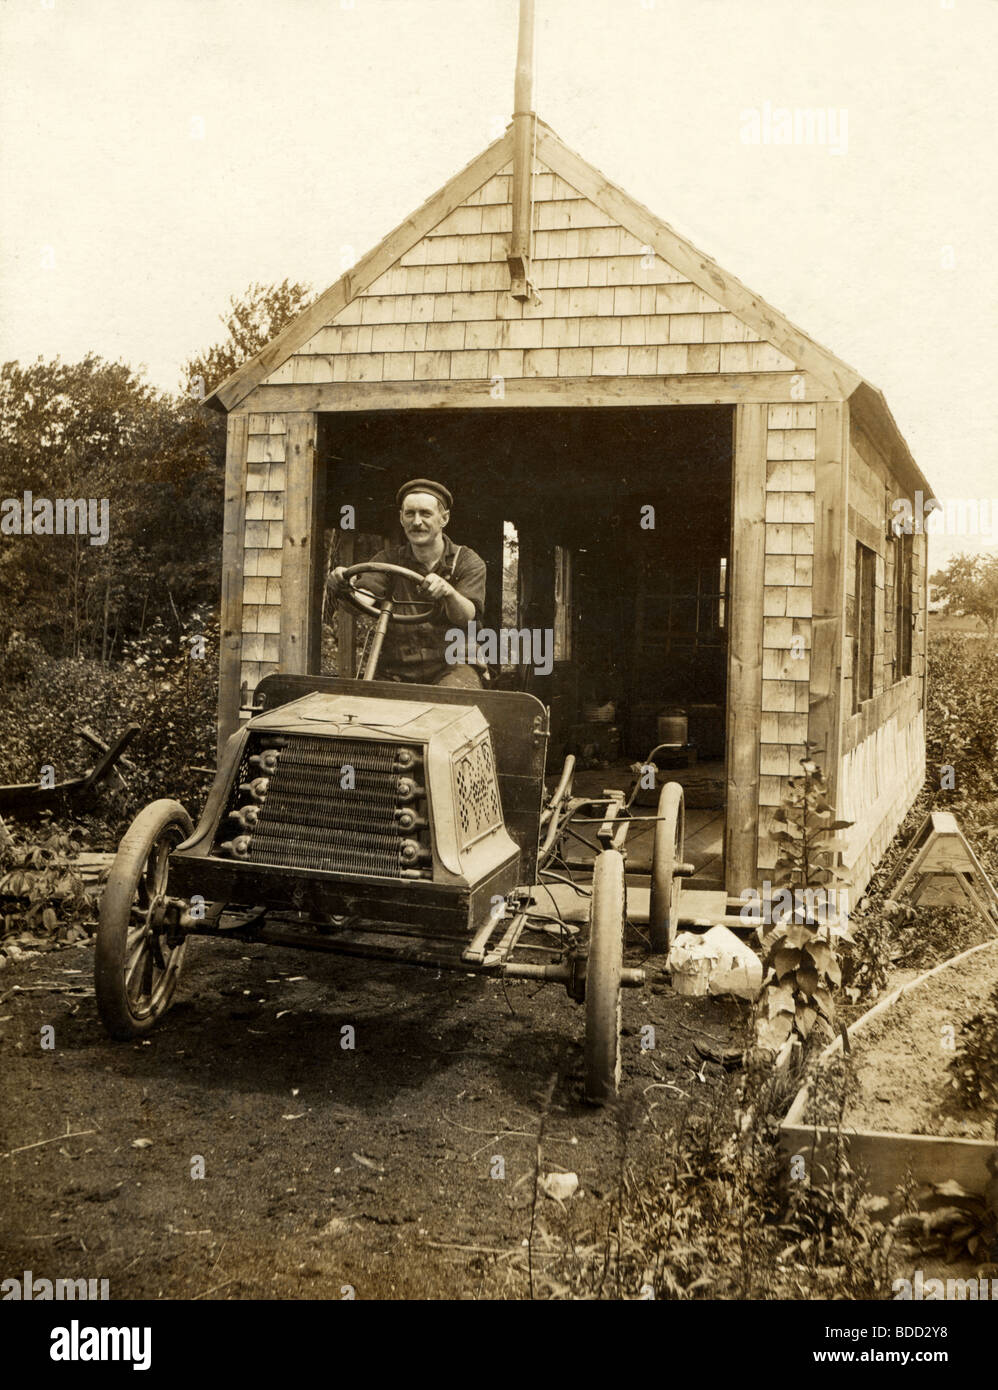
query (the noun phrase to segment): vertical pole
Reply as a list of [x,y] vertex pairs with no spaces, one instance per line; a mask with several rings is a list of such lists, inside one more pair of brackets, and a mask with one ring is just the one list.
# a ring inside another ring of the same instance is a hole
[[[339,604],[336,615],[338,660],[336,674],[341,677],[352,678],[356,677],[355,648],[356,619],[352,610],[343,604]],[[353,532],[341,532],[339,539],[339,551],[336,564],[347,568],[355,562],[355,548]]]
[[375,679],[383,645],[390,621],[394,605],[390,599],[386,599],[382,603],[380,615],[374,630],[373,637],[364,670],[360,679],[367,681]]
[[512,203],[513,217],[509,261],[513,296],[523,299],[530,298],[529,274],[532,245],[532,190],[534,133],[533,84],[535,14],[534,0],[520,0],[518,48],[514,98]]
[[816,405],[815,512],[812,588],[812,640],[807,738],[815,745],[814,756],[825,772],[829,804],[836,805],[841,747],[843,656],[847,550],[846,546],[849,427],[848,403],[820,402]]
[[288,415],[285,440],[286,462],[286,488],[284,500],[284,526],[281,587],[282,601],[280,642],[280,670],[287,674],[307,674],[310,656],[314,651],[313,635],[320,616],[314,611],[313,567],[317,562],[316,548],[322,546],[322,527],[316,504],[316,415],[310,411]]
[[242,609],[248,437],[249,414],[240,412],[228,415],[225,473],[219,659],[218,748],[220,756],[222,747],[238,725],[241,700]]
[[733,468],[732,513],[733,542],[730,575],[726,773],[725,873],[727,896],[736,898],[744,889],[758,887],[758,858],[764,578],[766,533],[765,518],[768,405],[755,403],[736,406]]

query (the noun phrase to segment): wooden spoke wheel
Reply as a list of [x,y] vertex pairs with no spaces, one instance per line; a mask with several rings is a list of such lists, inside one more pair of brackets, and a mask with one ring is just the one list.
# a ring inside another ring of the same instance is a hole
[[194,827],[186,810],[177,801],[162,799],[151,803],[135,818],[121,842],[102,896],[95,959],[95,990],[97,1007],[103,1024],[113,1038],[126,1039],[146,1035],[169,1006],[175,990],[187,942],[171,947],[167,941],[163,916],[166,897],[170,852],[191,834]]
[[620,1040],[621,1012],[621,977],[626,900],[624,862],[620,851],[606,850],[597,856],[594,870],[590,916],[589,948],[585,974],[585,1035],[584,1044],[585,1098],[589,1103],[601,1105],[613,1099],[618,1092],[621,1073]]
[[653,846],[649,924],[652,947],[655,952],[667,952],[672,947],[677,931],[682,881],[677,872],[684,861],[685,816],[683,787],[675,782],[669,782],[662,788],[658,805]]

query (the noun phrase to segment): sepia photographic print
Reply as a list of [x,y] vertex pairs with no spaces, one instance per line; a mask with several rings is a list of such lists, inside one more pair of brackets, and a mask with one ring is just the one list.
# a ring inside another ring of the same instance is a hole
[[709,1341],[708,1311],[790,1303],[810,1318],[790,1362],[959,1363],[992,1315],[948,1306],[998,1299],[998,291],[994,0],[4,0],[0,7],[0,1293],[8,1328],[45,1305],[35,1360],[166,1365],[172,1301],[182,1327],[208,1305],[318,1302],[673,1301]]

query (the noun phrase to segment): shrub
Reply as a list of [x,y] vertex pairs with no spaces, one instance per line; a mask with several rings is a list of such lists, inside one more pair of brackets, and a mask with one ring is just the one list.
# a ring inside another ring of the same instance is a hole
[[86,841],[86,832],[79,826],[62,827],[45,817],[40,826],[33,828],[28,837],[16,829],[0,836],[0,938],[23,932],[57,935],[62,939],[74,939],[83,923],[93,920],[93,907],[80,876],[72,869],[72,862]]
[[956,782],[953,790],[936,792],[938,801],[957,805],[968,799],[981,799],[998,796],[998,705],[994,693],[998,678],[998,639],[952,637],[934,637],[930,643],[926,733],[928,781],[939,788],[941,767],[952,766]]
[[957,1051],[949,1064],[953,1077],[953,1084],[962,1103],[970,1110],[987,1109],[998,1113],[998,985],[996,985],[981,1009],[970,1017],[962,1027]]
[[214,615],[196,614],[169,633],[159,618],[143,636],[127,647],[124,660],[112,666],[88,660],[61,660],[48,656],[36,644],[22,638],[16,645],[16,662],[5,664],[0,691],[0,781],[35,782],[44,763],[53,765],[57,782],[76,774],[93,761],[93,752],[81,743],[76,727],[85,723],[110,744],[130,721],[141,726],[126,755],[137,765],[124,791],[115,791],[106,783],[100,804],[102,819],[117,832],[148,800],[168,795],[190,804],[205,786],[205,779],[190,768],[214,763],[217,688],[218,621]]

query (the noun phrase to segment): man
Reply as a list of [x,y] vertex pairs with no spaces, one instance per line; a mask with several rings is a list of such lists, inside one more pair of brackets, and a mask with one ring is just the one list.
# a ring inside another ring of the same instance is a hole
[[[445,533],[453,500],[448,488],[429,479],[415,479],[405,484],[397,494],[402,529],[407,539],[404,545],[389,546],[372,557],[372,561],[399,565],[424,575],[421,584],[392,574],[371,573],[359,575],[359,586],[379,596],[391,595],[396,601],[439,601],[439,611],[431,620],[415,624],[390,623],[376,675],[381,678],[436,685],[481,688],[482,682],[477,665],[446,660],[447,631],[456,628],[464,630],[472,619],[481,621],[485,604],[486,565],[479,555],[467,547],[455,545]],[[345,590],[344,567],[337,567],[329,578],[335,593]],[[402,608],[401,614],[413,612],[413,608]]]

